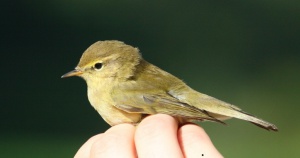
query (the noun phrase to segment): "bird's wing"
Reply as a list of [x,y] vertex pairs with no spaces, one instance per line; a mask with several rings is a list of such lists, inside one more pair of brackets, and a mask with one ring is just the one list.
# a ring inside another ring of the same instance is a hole
[[139,84],[139,87],[130,87],[130,89],[125,89],[118,87],[114,89],[111,93],[112,100],[114,101],[114,106],[120,109],[129,113],[135,113],[154,114],[161,113],[170,115],[175,117],[179,117],[187,120],[191,119],[192,120],[207,120],[219,122],[224,123],[210,115],[207,111],[199,109],[188,104],[181,102],[167,93],[162,90],[160,91],[153,91],[150,89],[144,90],[142,85]]

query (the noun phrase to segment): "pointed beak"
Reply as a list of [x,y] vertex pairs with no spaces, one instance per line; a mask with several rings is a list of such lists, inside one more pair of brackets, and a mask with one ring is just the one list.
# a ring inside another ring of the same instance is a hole
[[76,70],[73,70],[67,73],[60,77],[63,78],[75,76],[78,76],[82,74],[83,72],[79,70],[75,69]]

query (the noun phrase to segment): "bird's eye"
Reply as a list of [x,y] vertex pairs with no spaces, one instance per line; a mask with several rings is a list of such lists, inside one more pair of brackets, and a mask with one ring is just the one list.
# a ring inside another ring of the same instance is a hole
[[95,69],[100,70],[102,67],[102,63],[96,63],[94,66]]

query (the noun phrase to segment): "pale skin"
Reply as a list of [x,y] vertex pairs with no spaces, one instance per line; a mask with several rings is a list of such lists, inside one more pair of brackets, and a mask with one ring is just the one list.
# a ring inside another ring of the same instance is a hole
[[143,158],[162,158],[166,157],[179,158],[222,158],[222,156],[213,145],[210,139],[203,129],[197,125],[193,124],[187,124],[179,127],[176,119],[168,115],[162,114],[158,114],[149,116],[142,120],[138,126],[126,123],[113,126],[105,132],[92,137],[85,143],[81,147],[76,154],[74,158],[91,158],[114,157],[132,158],[136,157]]

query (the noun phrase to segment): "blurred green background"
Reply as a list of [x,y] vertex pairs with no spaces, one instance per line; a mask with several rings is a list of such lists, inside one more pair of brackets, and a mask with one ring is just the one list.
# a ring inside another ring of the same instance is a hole
[[116,39],[139,48],[146,60],[179,77],[195,89],[238,106],[248,112],[270,121],[279,127],[279,132],[269,132],[246,122],[234,119],[227,121],[228,126],[207,122],[201,123],[216,146],[225,157],[297,157],[300,153],[300,128],[299,124],[300,100],[300,1],[287,0],[283,1],[274,0],[216,1],[193,0],[185,1],[101,1],[97,0],[83,1],[54,0],[50,1],[32,1],[1,1],[1,41],[0,45],[1,55],[1,83],[0,116],[1,120],[0,141],[0,157],[24,158],[57,157],[73,157],[80,146],[92,136],[105,131],[109,127],[90,105],[87,98],[85,82],[80,78],[60,79],[61,75],[75,67],[83,51],[90,45],[99,40]]

